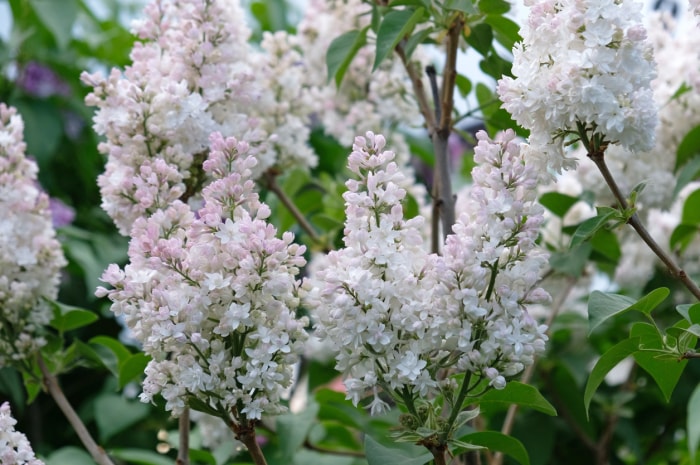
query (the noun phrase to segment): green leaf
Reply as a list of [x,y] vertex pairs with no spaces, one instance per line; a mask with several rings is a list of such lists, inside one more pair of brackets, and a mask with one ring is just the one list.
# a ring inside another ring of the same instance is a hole
[[423,465],[433,459],[432,453],[420,453],[426,449],[415,447],[415,453],[411,454],[407,454],[405,450],[394,449],[386,447],[374,440],[370,435],[366,435],[364,445],[366,458],[369,465]]
[[549,403],[535,387],[516,381],[509,381],[506,385],[504,389],[498,390],[494,389],[490,390],[477,401],[482,409],[492,406],[501,406],[506,407],[512,404],[533,409],[551,416],[557,416],[556,409]]
[[602,323],[613,316],[618,315],[630,310],[636,310],[648,315],[654,309],[668,296],[670,292],[668,288],[657,288],[640,299],[636,301],[630,297],[618,294],[608,293],[597,291],[592,292],[589,298],[588,306],[589,324],[589,334]]
[[23,411],[25,395],[22,380],[19,372],[13,368],[8,367],[0,368],[0,395],[11,402],[14,413],[19,414]]
[[195,463],[199,465],[203,462],[207,465],[217,465],[217,460],[211,452],[205,450],[189,448],[189,456],[191,463]]
[[548,192],[541,195],[538,202],[558,217],[563,218],[573,205],[577,203],[580,200],[578,198],[557,192]]
[[510,4],[505,0],[479,0],[478,7],[481,12],[486,14],[501,15],[509,11],[510,9]]
[[696,225],[685,224],[681,223],[675,227],[669,240],[669,245],[672,250],[677,250],[684,251],[691,242],[695,236],[700,230],[700,228]]
[[277,436],[280,442],[279,446],[285,460],[291,461],[297,451],[304,443],[316,419],[319,409],[319,405],[312,401],[305,410],[298,414],[289,414],[279,415],[276,419],[277,430],[278,434]]
[[700,224],[700,188],[691,193],[687,198],[685,202],[683,207],[683,211],[681,221],[684,224],[690,224],[695,225]]
[[120,364],[119,371],[119,387],[122,388],[127,384],[135,379],[140,378],[150,360],[150,357],[142,353],[136,353],[127,358]]
[[30,0],[30,4],[41,21],[44,25],[51,33],[54,38],[59,49],[65,49],[70,42],[73,26],[78,14],[78,4],[76,0],[63,0],[59,1],[53,0]]
[[570,248],[574,247],[581,243],[586,241],[594,235],[598,230],[602,228],[616,215],[617,211],[612,209],[603,211],[604,212],[584,221],[578,226],[571,239]]
[[691,463],[695,463],[695,457],[697,453],[700,442],[700,415],[696,414],[700,411],[700,384],[694,390],[688,401],[687,408],[687,424],[688,446],[691,457]]
[[444,4],[444,8],[448,10],[460,11],[466,14],[476,14],[477,11],[473,4],[471,0],[446,0]]
[[487,56],[491,49],[493,38],[493,31],[491,26],[485,23],[480,23],[471,27],[469,34],[466,38],[467,43],[471,46],[483,56]]
[[130,449],[110,449],[110,455],[129,463],[131,465],[175,465],[174,461],[168,457],[149,450],[139,449]]
[[583,243],[575,247],[563,252],[553,252],[550,256],[550,266],[558,272],[574,277],[579,277],[583,274],[584,270],[592,251],[593,247],[591,243]]
[[676,307],[677,312],[683,316],[685,320],[692,324],[700,324],[700,302],[695,304],[683,304]]
[[22,116],[24,120],[24,139],[27,145],[27,153],[36,158],[40,172],[50,169],[50,163],[59,145],[63,132],[63,117],[56,106],[47,101],[21,99],[11,102]]
[[77,340],[74,342],[77,348],[82,355],[93,362],[106,368],[118,379],[120,378],[120,369],[124,361],[131,357],[131,353],[122,343],[115,339],[107,336],[98,336],[93,338],[89,341],[89,345]]
[[468,443],[479,446],[485,447],[492,451],[498,451],[510,456],[522,465],[529,465],[530,461],[527,451],[521,442],[517,439],[499,432],[491,431],[485,431],[481,432],[474,432],[460,438],[459,440]]
[[589,297],[588,304],[589,330],[589,335],[601,324],[608,319],[629,309],[635,302],[633,298],[622,295],[597,291],[593,291]]
[[377,33],[376,44],[376,55],[372,71],[376,70],[382,62],[403,38],[409,34],[424,15],[425,9],[421,7],[416,9],[392,10],[385,15],[381,23]]
[[188,406],[193,410],[205,413],[216,417],[221,418],[221,413],[212,407],[207,403],[195,397],[196,396],[189,395],[186,401]]
[[700,156],[696,156],[690,160],[685,164],[680,171],[677,176],[677,180],[676,185],[673,192],[673,198],[675,198],[682,189],[684,187],[692,181],[700,177]]
[[681,141],[676,152],[676,161],[675,170],[677,170],[689,160],[700,154],[700,126],[696,126],[687,133]]
[[601,256],[596,258],[602,258],[607,261],[616,264],[619,260],[621,256],[621,250],[617,235],[612,231],[605,229],[599,229],[593,236],[590,241],[594,251]]
[[484,21],[488,24],[492,26],[495,39],[508,50],[512,50],[515,43],[522,41],[522,39],[519,33],[520,29],[519,25],[507,17],[498,14],[496,15],[488,15]]
[[404,50],[407,59],[410,59],[413,53],[418,45],[427,41],[429,37],[435,30],[433,27],[427,27],[429,28],[422,29],[416,32],[410,36],[406,43]]
[[463,75],[458,73],[456,76],[455,82],[459,92],[462,97],[466,97],[471,91],[472,87],[472,83],[467,77]]
[[638,311],[648,315],[662,302],[667,298],[670,293],[669,288],[662,287],[653,290],[633,304],[630,309]]
[[369,25],[361,30],[353,30],[345,33],[334,39],[327,50],[326,59],[328,74],[328,81],[335,79],[336,86],[339,87],[346,71],[359,49],[366,44],[366,36]]
[[49,301],[53,311],[53,317],[49,325],[61,333],[91,324],[99,318],[94,312],[54,301]]
[[455,420],[454,427],[456,429],[458,429],[464,425],[468,422],[479,416],[480,412],[479,407],[474,409],[461,411],[457,416]]
[[99,433],[100,439],[103,443],[116,434],[125,430],[130,426],[149,415],[150,409],[148,405],[135,400],[128,400],[119,395],[108,393],[99,395],[95,402],[95,409],[94,414]]
[[72,446],[66,446],[54,451],[48,458],[44,460],[45,465],[64,465],[68,464],[75,465],[95,465],[94,461],[89,454],[80,448]]
[[639,350],[639,338],[628,338],[617,344],[603,354],[596,363],[587,381],[584,393],[584,404],[587,418],[589,414],[589,406],[595,392],[609,372],[623,360]]
[[632,328],[630,332],[631,336],[640,339],[640,351],[633,353],[635,360],[643,369],[649,373],[659,387],[667,403],[668,402],[688,362],[688,359],[679,361],[677,357],[674,356],[669,359],[663,359],[659,358],[659,351],[664,349],[664,342],[656,327],[648,323],[636,323]]
[[97,336],[90,339],[89,343],[93,345],[100,345],[105,347],[115,354],[120,364],[122,363],[132,355],[128,348],[122,343],[118,340],[114,338],[107,336]]

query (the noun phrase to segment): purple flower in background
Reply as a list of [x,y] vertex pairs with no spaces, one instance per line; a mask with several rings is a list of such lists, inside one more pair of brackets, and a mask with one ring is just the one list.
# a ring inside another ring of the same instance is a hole
[[21,70],[17,82],[20,88],[30,95],[41,98],[49,97],[54,95],[58,95],[66,97],[70,95],[70,88],[67,83],[60,78],[52,69],[40,63],[31,61],[26,64]]
[[49,198],[49,208],[51,215],[54,228],[58,228],[69,225],[74,221],[76,214],[74,209],[59,199],[55,198]]

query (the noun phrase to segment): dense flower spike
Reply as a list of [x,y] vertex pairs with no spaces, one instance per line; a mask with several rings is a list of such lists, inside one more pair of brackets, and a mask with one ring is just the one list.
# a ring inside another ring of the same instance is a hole
[[495,387],[503,387],[506,378],[517,374],[534,361],[534,356],[543,352],[547,338],[545,334],[546,327],[539,325],[527,312],[527,305],[547,302],[550,296],[537,285],[543,270],[547,267],[548,254],[535,243],[543,218],[544,209],[536,202],[536,187],[540,174],[530,146],[517,144],[513,130],[509,130],[491,141],[483,130],[477,133],[478,144],[475,148],[474,159],[477,165],[471,172],[474,183],[469,193],[469,198],[453,229],[455,234],[448,236],[443,256],[446,270],[440,274],[446,292],[443,299],[456,299],[449,305],[457,307],[456,318],[461,324],[457,333],[446,336],[456,338],[455,346],[450,349],[461,353],[457,362],[458,369],[469,372],[484,373]]
[[46,342],[41,336],[41,327],[49,322],[52,316],[49,305],[45,299],[56,299],[61,269],[66,263],[60,244],[56,238],[49,207],[49,199],[37,184],[37,164],[25,156],[26,145],[23,140],[24,122],[15,109],[0,103],[0,210],[2,214],[0,218],[0,367],[25,360]]
[[327,260],[305,283],[307,306],[311,309],[318,335],[332,342],[337,353],[337,369],[343,372],[348,396],[356,404],[367,391],[375,393],[369,409],[375,414],[387,407],[378,395],[379,388],[405,399],[414,395],[425,396],[441,387],[437,374],[438,370],[451,367],[487,380],[496,388],[504,388],[506,380],[533,362],[534,355],[544,350],[545,332],[527,313],[524,305],[546,301],[549,296],[535,285],[547,260],[534,243],[542,217],[542,208],[535,203],[534,188],[539,173],[524,162],[524,156],[510,132],[493,143],[481,132],[475,158],[480,163],[473,171],[474,186],[469,211],[463,214],[448,239],[443,256],[425,253],[419,231],[423,218],[404,220],[402,203],[405,199],[404,178],[394,162],[394,153],[384,150],[384,137],[371,133],[356,139],[348,164],[357,179],[347,181],[345,247],[328,255]]
[[296,319],[295,312],[298,305],[296,275],[304,264],[304,247],[294,244],[292,234],[286,232],[281,239],[275,237],[276,229],[265,221],[271,211],[259,201],[252,176],[257,160],[248,154],[248,143],[214,133],[211,137],[211,153],[203,165],[207,175],[215,180],[203,190],[204,207],[195,214],[183,202],[175,201],[166,209],[155,212],[150,218],[137,220],[133,228],[129,254],[131,262],[122,270],[113,264],[102,277],[114,290],[98,289],[98,295],[106,295],[113,301],[112,310],[124,318],[134,337],[142,342],[144,351],[154,359],[147,365],[142,400],[149,401],[158,393],[166,399],[166,408],[178,415],[186,405],[211,413],[215,412],[227,421],[260,419],[262,413],[279,413],[284,409],[278,400],[292,380],[293,367],[306,339],[306,318]]
[[81,79],[94,89],[85,102],[99,108],[94,120],[95,130],[107,138],[98,148],[109,156],[106,171],[99,179],[103,200],[103,207],[114,220],[122,233],[126,235],[136,219],[147,216],[179,199],[187,199],[201,188],[201,162],[205,155],[209,135],[216,130],[249,143],[258,161],[254,171],[256,177],[273,165],[309,166],[315,164],[314,154],[304,143],[308,135],[308,122],[314,103],[296,75],[303,73],[304,63],[296,52],[273,37],[268,37],[263,44],[268,53],[257,52],[248,42],[250,32],[244,21],[244,14],[238,2],[225,0],[155,0],[146,7],[146,18],[134,24],[134,31],[142,41],[136,43],[131,53],[133,64],[123,72],[113,68],[108,78],[84,73]]
[[0,407],[0,464],[15,465],[44,465],[42,461],[36,458],[31,445],[24,434],[15,430],[14,426],[18,423],[12,416],[9,403],[5,401]]
[[631,150],[647,150],[652,147],[657,115],[649,84],[655,76],[652,51],[646,40],[646,32],[641,23],[641,7],[632,0],[611,1],[605,0],[539,0],[526,2],[531,7],[528,21],[521,30],[523,42],[515,45],[512,72],[516,78],[505,77],[499,81],[498,92],[504,108],[510,112],[518,123],[531,131],[530,144],[547,148],[554,154],[550,162],[551,166],[558,170],[570,163],[561,158],[564,140],[571,131],[579,132],[580,126],[584,126],[590,139],[596,135],[611,143],[617,143]]
[[436,385],[425,360],[440,348],[444,322],[440,314],[432,311],[432,290],[436,285],[435,267],[432,263],[436,258],[425,253],[419,229],[423,221],[421,217],[405,221],[401,202],[406,199],[406,179],[396,166],[394,152],[384,150],[384,136],[368,133],[367,138],[357,137],[348,162],[357,179],[347,181],[348,192],[344,195],[346,206],[345,248],[330,253],[315,275],[305,284],[308,289],[307,305],[312,308],[318,337],[331,342],[337,352],[337,369],[343,372],[348,395],[356,405],[368,389],[376,393],[371,408],[373,414],[389,408],[377,395],[377,386],[398,391],[407,385],[424,394]]

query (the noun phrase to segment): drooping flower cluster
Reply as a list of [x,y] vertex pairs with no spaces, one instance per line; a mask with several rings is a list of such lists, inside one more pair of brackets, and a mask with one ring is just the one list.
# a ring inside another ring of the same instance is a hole
[[61,269],[66,263],[52,224],[48,197],[37,184],[37,164],[25,156],[26,145],[23,140],[24,122],[15,109],[0,103],[0,212],[0,313],[0,367],[28,358],[46,342],[41,336],[41,327],[51,320],[51,310],[45,299],[56,299]]
[[[656,129],[654,147],[650,150],[633,153],[620,146],[609,146],[605,154],[606,163],[623,193],[629,193],[638,183],[644,183],[645,187],[637,199],[638,214],[646,226],[659,234],[651,235],[665,248],[670,233],[667,225],[680,222],[680,208],[669,209],[676,182],[675,166],[678,147],[689,131],[700,124],[700,34],[682,33],[668,15],[652,14],[648,19],[649,41],[653,47],[655,60],[658,64],[658,77],[651,82],[655,102],[658,108],[659,124]],[[634,236],[634,232],[627,228],[615,229],[622,251],[613,282],[625,288],[641,288],[652,276],[658,260],[653,252]],[[597,204],[615,204],[615,200],[607,186],[601,180],[600,173],[592,162],[583,159],[576,173],[565,173],[557,179],[557,183],[547,187],[572,196],[579,196],[585,191],[594,192]],[[581,202],[566,215],[565,225],[573,225],[595,215],[595,210]],[[671,221],[671,216],[676,216],[675,221]]]
[[327,260],[305,283],[305,303],[311,310],[318,335],[334,344],[338,370],[342,371],[349,398],[356,404],[367,391],[375,393],[370,408],[373,413],[381,412],[386,406],[378,395],[379,387],[400,396],[425,395],[440,388],[437,374],[440,369],[453,368],[486,379],[496,388],[505,387],[506,378],[515,375],[532,362],[534,355],[544,350],[545,332],[527,313],[525,304],[545,301],[549,296],[535,285],[546,262],[546,254],[538,250],[534,243],[542,216],[542,208],[535,204],[533,190],[538,174],[525,161],[511,131],[493,143],[481,132],[477,155],[480,165],[472,172],[476,185],[472,191],[470,210],[462,215],[448,239],[442,256],[425,252],[419,230],[423,218],[404,220],[402,204],[406,197],[405,180],[394,161],[394,152],[384,150],[384,137],[370,133],[356,139],[348,164],[357,179],[347,181],[345,247],[328,255]]
[[[585,127],[590,138],[594,134],[601,136],[608,142],[617,143],[630,150],[647,150],[652,147],[656,115],[650,84],[655,75],[652,50],[646,41],[646,32],[641,23],[641,6],[630,0],[612,2],[605,0],[534,0],[526,3],[531,7],[527,23],[521,30],[523,41],[514,47],[513,73],[515,78],[506,77],[499,81],[498,92],[504,107],[520,125],[531,131],[530,144],[545,147],[561,158],[563,142],[569,131],[579,132],[579,124]],[[551,165],[558,170],[567,165],[567,161],[554,157]]]
[[284,410],[279,401],[283,390],[291,384],[294,364],[304,347],[306,319],[294,316],[298,304],[296,275],[305,262],[303,257],[304,247],[294,244],[291,232],[277,238],[275,228],[265,221],[271,210],[258,199],[252,177],[256,159],[248,154],[248,143],[214,133],[211,137],[211,153],[203,165],[205,172],[215,180],[202,191],[204,207],[195,214],[183,202],[175,201],[167,208],[135,221],[129,251],[130,263],[122,270],[112,264],[101,278],[112,286],[113,290],[98,289],[98,295],[110,297],[114,313],[123,316],[134,337],[143,343],[143,350],[154,359],[147,365],[142,400],[149,401],[158,393],[166,399],[166,408],[178,415],[186,405],[218,415],[228,421],[232,411],[234,420],[258,420],[263,412],[274,414]]
[[10,406],[8,402],[4,402],[0,407],[0,464],[15,465],[43,465],[42,461],[36,458],[31,445],[24,434],[15,430],[14,426],[18,423],[12,416]]
[[130,56],[133,63],[123,72],[114,68],[108,77],[84,73],[81,79],[94,88],[85,101],[99,109],[94,119],[94,129],[107,138],[98,148],[109,157],[105,173],[99,179],[104,208],[114,220],[122,233],[127,235],[136,219],[147,216],[179,199],[197,194],[201,188],[201,163],[205,156],[209,134],[218,131],[248,142],[258,162],[253,171],[256,177],[274,164],[308,166],[315,164],[314,154],[304,143],[309,133],[307,121],[315,105],[298,79],[285,80],[285,76],[295,77],[305,65],[292,49],[276,46],[273,39],[266,40],[265,46],[269,54],[254,50],[248,42],[250,32],[244,21],[244,14],[239,2],[224,0],[153,0],[145,9],[146,18],[134,24],[134,31],[142,41],[135,44]]

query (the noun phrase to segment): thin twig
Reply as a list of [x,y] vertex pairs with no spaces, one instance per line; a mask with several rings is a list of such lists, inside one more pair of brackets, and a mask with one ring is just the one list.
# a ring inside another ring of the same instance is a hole
[[104,449],[97,444],[88,431],[86,427],[68,400],[60,387],[57,379],[48,369],[40,353],[37,358],[37,362],[43,377],[43,385],[46,391],[48,391],[73,428],[86,449],[98,465],[115,465],[106,453]]
[[[635,230],[641,238],[666,266],[672,275],[685,285],[686,288],[700,301],[700,289],[696,283],[676,264],[672,257],[667,254],[651,236],[635,212],[629,219],[628,222]],[[588,153],[589,158],[595,163],[623,211],[629,209],[629,205],[608,168],[604,158],[605,147],[592,153]]]
[[318,244],[322,244],[322,241],[315,229],[305,217],[303,214],[294,203],[279,186],[276,182],[276,177],[277,173],[268,170],[268,171],[264,173],[264,178],[266,183],[266,187],[275,194],[282,203],[297,221],[302,229],[308,234],[312,241]]
[[187,406],[183,411],[178,420],[179,432],[179,447],[176,461],[176,465],[189,465],[189,446],[190,424],[190,415],[189,409]]

